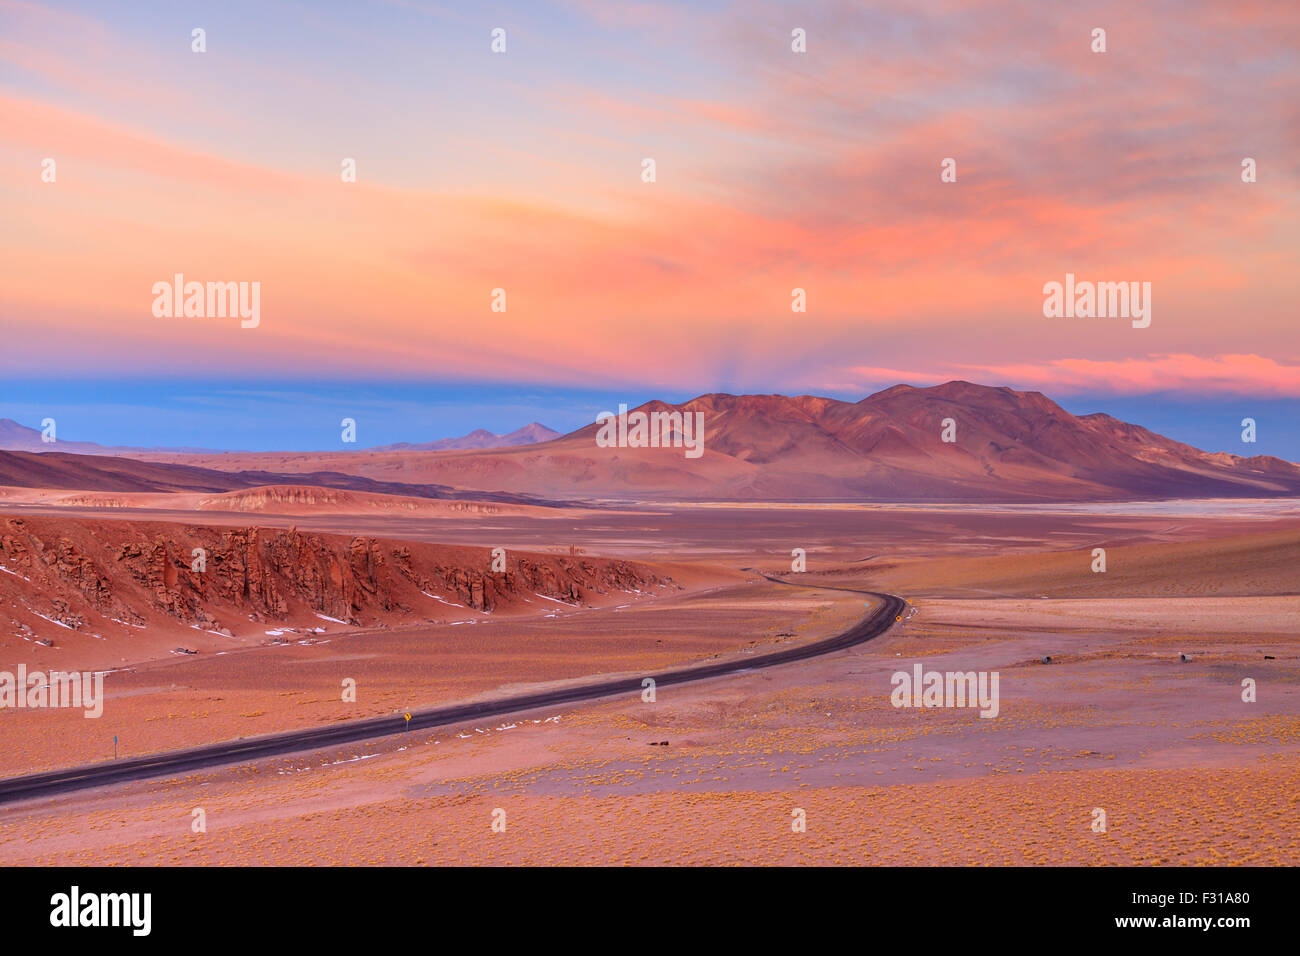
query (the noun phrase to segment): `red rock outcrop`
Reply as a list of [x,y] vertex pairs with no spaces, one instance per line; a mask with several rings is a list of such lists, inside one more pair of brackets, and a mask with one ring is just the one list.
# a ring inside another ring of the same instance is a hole
[[445,615],[456,603],[481,612],[522,609],[534,594],[581,606],[594,596],[615,590],[634,591],[666,586],[672,581],[644,564],[576,556],[510,552],[503,572],[494,572],[490,550],[256,527],[230,529],[157,523],[35,517],[0,519],[0,593],[17,590],[22,604],[48,619],[76,629],[97,618],[138,625],[160,612],[184,624],[221,631],[238,622],[319,623],[318,614],[356,625],[379,626],[420,622]]

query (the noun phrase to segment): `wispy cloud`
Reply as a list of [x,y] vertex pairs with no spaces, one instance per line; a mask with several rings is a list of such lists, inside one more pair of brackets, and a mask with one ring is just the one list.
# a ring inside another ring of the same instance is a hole
[[[417,0],[390,3],[363,25],[334,8],[228,4],[213,13],[210,54],[189,54],[186,27],[99,6],[52,11],[17,0],[0,0],[12,28],[0,42],[0,199],[14,228],[0,236],[6,271],[0,302],[10,340],[0,370],[21,371],[31,347],[54,349],[66,371],[113,367],[125,374],[190,367],[220,374],[420,375],[546,383],[646,381],[701,391],[722,386],[795,387],[863,375],[922,383],[982,375],[1047,388],[1263,390],[1294,395],[1294,250],[1300,246],[1300,8],[1293,4],[1184,2],[1046,4],[1021,0],[707,4],[497,4],[480,15]],[[1041,320],[1041,284],[1067,273],[1154,283],[1158,313],[1148,331]],[[256,332],[149,315],[150,284],[173,274],[262,282],[264,319]],[[512,30],[508,55],[488,52],[489,28]],[[1098,23],[1109,29],[1110,52],[1091,54],[1088,33]],[[1259,160],[1259,182],[1239,181],[1242,156]],[[59,161],[57,185],[38,180],[43,157]],[[339,182],[342,158],[357,158],[359,182]],[[808,53],[790,51],[791,27],[807,29]],[[958,182],[940,183],[939,161],[956,158]],[[492,289],[507,289],[508,312],[489,312]],[[808,312],[790,312],[792,288],[807,290]],[[642,158],[657,159],[657,182],[640,182]]]
[[972,378],[991,384],[1037,389],[1063,394],[1085,392],[1131,394],[1172,391],[1203,394],[1209,392],[1300,398],[1300,362],[1289,363],[1251,354],[1227,354],[1204,357],[1187,354],[1166,354],[1107,361],[1084,359],[1056,359],[1048,362],[999,365],[956,364],[944,371],[862,367],[851,370],[868,382],[905,382],[915,384],[938,384],[956,378]]

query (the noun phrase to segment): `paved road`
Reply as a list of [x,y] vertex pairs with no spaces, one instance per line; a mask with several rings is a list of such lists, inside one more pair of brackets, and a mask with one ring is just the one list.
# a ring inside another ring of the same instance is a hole
[[[0,803],[57,795],[70,791],[162,776],[174,776],[216,766],[296,753],[423,729],[438,728],[547,707],[619,696],[640,697],[643,677],[652,677],[658,688],[805,660],[863,643],[887,631],[908,606],[897,596],[846,588],[810,585],[828,590],[853,591],[876,599],[870,613],[847,631],[825,639],[781,650],[720,662],[565,687],[478,702],[414,711],[408,728],[402,715],[378,717],[205,745],[199,747],[10,778],[0,779]],[[765,575],[777,583],[792,583]]]

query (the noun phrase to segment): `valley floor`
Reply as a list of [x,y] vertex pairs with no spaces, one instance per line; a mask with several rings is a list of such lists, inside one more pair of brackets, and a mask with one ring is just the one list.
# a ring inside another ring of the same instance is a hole
[[[659,690],[653,703],[637,697],[453,728],[0,808],[0,864],[199,863],[1009,864],[1300,864],[1300,601],[1291,555],[1300,545],[1300,521],[1289,515],[1194,517],[1015,515],[994,539],[989,515],[857,512],[807,521],[804,510],[676,510],[653,529],[654,513],[565,529],[591,552],[687,564],[698,572],[687,589],[618,605],[455,627],[401,629],[141,665],[114,683],[101,721],[23,714],[22,733],[6,713],[5,774],[102,758],[105,733],[150,750],[341,718],[335,690],[343,673],[357,676],[361,709],[374,714],[598,673],[630,673],[826,636],[862,616],[863,598],[838,588],[880,588],[912,600],[909,619],[867,644],[812,661]],[[970,708],[899,708],[891,704],[892,676],[920,664],[925,671],[998,672],[1000,700],[996,719]],[[512,547],[538,546],[545,530],[522,522],[490,534]],[[435,530],[466,544],[476,531],[467,519]],[[1108,548],[1106,575],[1089,570],[1093,545]],[[789,574],[793,547],[808,550],[808,572]],[[637,521],[657,544],[646,549],[627,531]],[[784,575],[794,588],[763,580],[757,571]],[[1255,682],[1256,701],[1242,701],[1246,679]]]

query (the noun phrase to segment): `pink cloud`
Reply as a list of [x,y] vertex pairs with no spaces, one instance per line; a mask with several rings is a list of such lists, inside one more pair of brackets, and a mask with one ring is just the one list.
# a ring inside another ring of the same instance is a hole
[[1066,358],[1046,362],[997,365],[953,364],[948,372],[922,372],[880,367],[859,367],[851,370],[868,380],[936,384],[956,378],[972,378],[992,384],[1005,384],[1020,388],[1039,389],[1058,394],[1083,391],[1134,394],[1167,391],[1236,393],[1300,398],[1300,364],[1290,364],[1252,354],[1223,354],[1208,358],[1182,353],[1174,353],[1116,360]]
[[[761,2],[713,11],[650,3],[620,6],[575,0],[575,9],[625,68],[605,81],[534,44],[509,115],[481,91],[485,73],[464,87],[474,121],[453,123],[429,106],[436,144],[408,136],[407,114],[372,103],[447,99],[411,74],[350,91],[350,76],[310,57],[252,68],[183,72],[165,84],[141,34],[92,21],[48,19],[32,4],[0,3],[32,28],[0,40],[0,56],[24,85],[0,90],[0,170],[13,229],[0,242],[11,275],[0,295],[21,342],[62,330],[66,364],[169,362],[187,349],[205,363],[353,369],[363,355],[375,369],[407,373],[443,368],[488,377],[650,379],[686,388],[744,374],[771,387],[842,378],[844,355],[872,355],[871,379],[927,384],[962,376],[1058,390],[1188,388],[1300,394],[1287,354],[1294,349],[1296,156],[1300,145],[1294,58],[1300,7],[1243,0],[1244,17],[1201,3],[1101,6],[1112,48],[1103,58],[1086,51],[1092,14],[1013,0],[887,0],[801,9],[810,52],[789,51],[790,10]],[[268,319],[255,342],[202,339],[196,326],[138,321],[152,279],[198,269],[266,282]],[[1130,339],[1126,328],[1041,321],[1041,285],[1066,273],[1154,282],[1158,309],[1149,337]],[[290,89],[308,110],[261,124],[247,88]],[[339,157],[357,152],[365,172],[359,184],[339,184]],[[509,317],[485,315],[488,289],[510,288]],[[1237,166],[1246,153],[1260,159],[1261,181],[1243,185]],[[38,182],[38,161],[58,157],[58,186]],[[639,183],[639,160],[659,157],[659,181]],[[939,160],[957,158],[959,182],[940,183]],[[807,289],[809,312],[790,313],[791,287]],[[240,115],[212,132],[223,107]],[[441,18],[438,5],[402,2]]]

